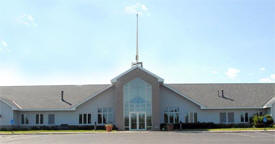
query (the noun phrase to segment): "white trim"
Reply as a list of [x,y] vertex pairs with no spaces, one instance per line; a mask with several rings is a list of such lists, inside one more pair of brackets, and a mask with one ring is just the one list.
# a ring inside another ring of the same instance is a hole
[[13,100],[12,103],[18,107],[20,109],[22,109],[22,107]]
[[132,66],[132,68],[131,68],[117,76],[110,81],[113,83],[118,82],[116,81],[124,75],[136,69],[139,69],[145,72],[154,77],[158,79],[158,82],[162,82],[165,80],[160,77],[147,70],[142,67],[138,66]]
[[275,102],[275,97],[273,97],[268,101],[267,101],[263,107],[264,108],[271,108],[272,106]]
[[92,95],[82,102],[72,107],[71,110],[77,110],[75,109],[84,103],[88,101],[98,95],[102,93],[112,87],[114,85],[110,85],[105,88],[99,91]]
[[200,106],[201,109],[205,109],[207,108],[198,102],[194,100],[189,97],[186,96],[182,94],[176,90],[167,85],[164,84],[163,86],[171,90],[179,95],[180,95],[192,102]]
[[[12,110],[18,110],[18,108],[22,109],[20,108],[22,107],[16,107],[12,105],[4,99],[0,97],[0,101],[1,101],[6,104],[10,107],[11,107]],[[12,101],[14,104],[16,103]],[[17,105],[16,104],[16,106],[17,106]],[[18,106],[19,106],[19,105],[18,104]]]
[[56,111],[75,111],[70,108],[67,109],[21,109],[17,111],[20,111],[25,112],[23,111],[33,112],[31,111],[37,112],[35,111],[39,112],[42,111],[40,112],[44,111],[42,112]]
[[220,107],[210,108],[204,107],[206,108],[200,108],[203,110],[230,110],[233,109],[231,110],[236,109],[263,109],[263,107]]

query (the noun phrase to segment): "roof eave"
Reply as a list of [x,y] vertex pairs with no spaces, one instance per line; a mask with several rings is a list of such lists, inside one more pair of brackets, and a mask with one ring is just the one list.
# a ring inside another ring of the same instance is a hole
[[200,109],[205,109],[206,107],[198,102],[189,97],[185,95],[184,95],[173,88],[167,85],[163,84],[163,86],[171,90],[179,95],[180,95],[192,102],[198,105],[199,107],[200,105]]
[[149,71],[142,67],[138,66],[132,66],[132,68],[131,68],[117,76],[111,80],[111,83],[116,83],[117,82],[119,78],[128,73],[136,69],[139,69],[151,75],[157,79],[159,81],[157,82],[163,83],[164,81],[164,79]]

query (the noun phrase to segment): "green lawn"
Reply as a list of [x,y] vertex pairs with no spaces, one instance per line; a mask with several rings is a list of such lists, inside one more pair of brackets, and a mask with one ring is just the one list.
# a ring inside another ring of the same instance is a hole
[[182,131],[246,131],[261,130],[275,130],[275,127],[272,127],[268,128],[223,128],[209,129],[186,129]]
[[[36,134],[51,133],[49,134],[56,133],[104,133],[107,131],[103,130],[28,130],[24,131],[0,131],[0,134]],[[185,129],[182,131],[210,131],[214,132],[225,131],[245,131],[262,130],[275,130],[275,127],[271,127],[273,128],[226,128],[208,129]],[[114,132],[118,132],[115,130],[111,131]]]
[[[32,134],[47,133],[91,133],[106,132],[105,130],[27,130],[23,131],[0,131],[0,134]],[[114,129],[112,132],[116,132]]]

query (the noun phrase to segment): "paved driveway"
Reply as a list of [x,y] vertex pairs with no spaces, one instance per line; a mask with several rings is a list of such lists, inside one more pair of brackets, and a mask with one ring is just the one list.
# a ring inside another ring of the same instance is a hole
[[275,132],[260,132],[238,133],[209,133],[201,132],[203,133],[180,132],[119,132],[117,133],[105,133],[83,134],[65,134],[43,135],[0,135],[0,143],[7,144],[69,144],[129,144],[184,144],[182,143],[189,144],[275,144]]

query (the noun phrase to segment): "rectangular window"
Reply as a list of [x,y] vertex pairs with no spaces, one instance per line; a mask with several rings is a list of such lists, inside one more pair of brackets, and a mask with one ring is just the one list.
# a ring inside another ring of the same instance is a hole
[[245,113],[245,122],[248,122],[249,117],[248,119],[248,113]]
[[170,112],[169,115],[169,123],[174,123],[174,120],[173,113]]
[[190,123],[191,123],[195,122],[193,121],[194,119],[193,120],[194,116],[193,118],[193,112],[190,112],[189,115],[189,119]]
[[79,124],[82,124],[82,114],[79,114]]
[[185,117],[185,123],[189,123],[189,120],[188,113]]
[[242,123],[243,121],[244,123],[244,115],[242,113],[240,117]]
[[175,117],[175,123],[179,123],[179,113],[174,113]]
[[98,108],[98,124],[101,124],[112,123],[113,118],[112,109],[110,108],[106,108],[106,107],[104,108]]
[[98,124],[102,124],[102,113],[98,113]]
[[163,114],[164,122],[167,123],[179,123],[179,107],[166,107],[164,111],[164,116]]
[[88,117],[88,124],[91,124],[91,114],[89,112]]
[[228,123],[234,123],[234,112],[228,112]]
[[226,113],[224,112],[220,112],[220,123],[226,123]]
[[197,123],[198,122],[197,117],[197,112],[194,112],[194,123]]
[[21,114],[21,124],[24,124],[24,114]]
[[55,124],[55,115],[53,114],[49,114],[48,117],[48,124]]
[[245,113],[241,113],[240,118],[240,120],[242,123],[247,122],[249,121],[248,114],[246,111]]
[[36,114],[36,124],[39,124],[39,114]]
[[29,124],[29,121],[27,117],[25,119],[25,124]]
[[40,124],[43,124],[44,118],[43,119],[43,114],[40,114]]
[[87,114],[83,114],[83,124],[87,124]]
[[164,123],[168,123],[168,113],[166,111],[164,114]]

